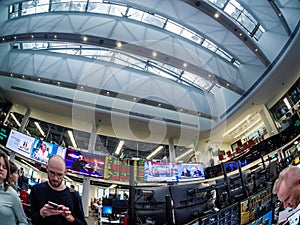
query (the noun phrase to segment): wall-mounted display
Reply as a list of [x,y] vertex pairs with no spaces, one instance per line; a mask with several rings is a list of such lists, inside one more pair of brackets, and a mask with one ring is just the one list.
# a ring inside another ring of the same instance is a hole
[[105,156],[90,153],[81,151],[68,148],[67,150],[65,159],[66,163],[66,167],[69,172],[86,176],[98,177],[103,178],[104,174]]
[[159,162],[145,161],[144,166],[144,176],[145,182],[165,182],[178,181],[178,165],[177,163]]

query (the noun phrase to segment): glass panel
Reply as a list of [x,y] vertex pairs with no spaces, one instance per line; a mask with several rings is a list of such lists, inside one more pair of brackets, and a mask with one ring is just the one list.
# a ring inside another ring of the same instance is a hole
[[51,7],[51,11],[69,11],[70,6],[70,2],[66,1],[62,2],[54,2],[53,0]]
[[148,13],[145,13],[145,14],[142,19],[143,22],[159,27],[161,27],[162,28],[166,20],[166,19],[161,17],[157,15],[152,15]]
[[141,11],[133,8],[129,8],[127,15],[128,18],[133,19],[139,21],[141,21],[143,16],[144,12]]
[[236,7],[229,3],[229,5],[228,3],[224,10],[225,12],[236,20],[239,16],[241,12]]
[[222,57],[223,58],[227,60],[227,61],[231,61],[233,57],[232,57],[225,52],[221,49],[220,48],[216,50],[216,53]]
[[120,16],[121,17],[125,15],[127,8],[126,6],[115,5],[111,5],[110,9],[109,14],[116,16]]
[[87,7],[87,12],[99,13],[103,14],[107,14],[109,12],[110,6],[109,4],[105,4],[100,2],[95,2],[89,1],[88,8]]
[[225,5],[226,2],[227,4],[228,0],[209,0],[210,2],[214,4],[220,8],[223,8]]
[[182,35],[183,37],[199,44],[201,44],[203,38],[198,35],[195,33],[187,29],[183,29],[181,33],[181,37]]
[[206,39],[205,39],[202,45],[204,47],[214,52],[217,50],[217,46],[215,44],[210,41]]
[[255,28],[255,24],[246,16],[247,15],[241,14],[237,21],[241,23],[244,28],[250,33],[251,33],[251,31]]
[[86,2],[82,2],[82,0],[79,0],[75,1],[77,0],[72,0],[70,7],[70,11],[79,11],[84,12],[86,7]]
[[183,28],[182,27],[182,26],[174,22],[175,21],[168,20],[166,24],[165,29],[176,34],[180,34]]

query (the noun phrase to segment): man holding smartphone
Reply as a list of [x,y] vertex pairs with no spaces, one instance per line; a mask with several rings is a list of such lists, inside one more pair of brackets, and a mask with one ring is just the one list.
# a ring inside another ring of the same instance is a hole
[[84,216],[82,204],[81,199],[78,192],[70,192],[70,189],[63,184],[63,178],[66,173],[66,168],[64,159],[58,155],[52,155],[49,159],[48,163],[46,167],[48,176],[48,181],[43,183],[39,184],[33,186],[30,194],[31,206],[31,217],[33,225],[66,225],[70,224],[79,225],[87,225]]

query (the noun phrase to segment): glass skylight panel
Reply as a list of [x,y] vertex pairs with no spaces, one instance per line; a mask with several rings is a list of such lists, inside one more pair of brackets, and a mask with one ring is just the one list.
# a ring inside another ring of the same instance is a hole
[[109,4],[105,4],[96,0],[92,0],[94,1],[89,1],[88,8],[87,7],[87,12],[99,13],[103,14],[107,14],[109,12],[110,6]]
[[[201,35],[175,22],[157,14],[153,14],[145,11],[119,4],[115,3],[111,3],[107,1],[95,0],[84,1],[80,0],[50,0],[50,6],[49,5],[49,0],[43,0],[39,1],[25,1],[20,4],[24,4],[22,14],[30,14],[42,12],[46,12],[50,7],[51,11],[85,11],[86,6],[87,4],[87,12],[99,13],[112,15],[122,17],[124,16],[138,21],[153,25],[158,27],[163,28],[184,38],[194,42],[198,44],[202,44],[204,39]],[[19,4],[14,4],[10,6],[10,18],[18,17]],[[216,45],[211,43],[211,44],[204,43],[202,46],[207,48],[212,51],[215,52],[218,47],[215,48]],[[208,0],[211,2],[220,6],[226,3],[228,1],[222,0]],[[244,22],[247,18],[241,18],[240,23],[245,22],[246,29],[253,26],[250,21]],[[230,9],[234,11],[237,9],[233,4],[227,4],[228,10]],[[228,61],[227,54],[218,54],[223,57]],[[238,6],[237,7],[242,7],[235,1],[231,1]],[[262,35],[259,34],[254,37],[258,38]],[[252,21],[251,15],[246,14]],[[227,52],[223,50],[221,51]]]
[[142,22],[144,22],[158,27],[162,28],[165,23],[166,19],[162,17],[155,14],[154,15],[147,13],[146,12],[142,18]]
[[125,15],[127,8],[126,6],[116,5],[111,5],[110,7],[109,14],[112,15],[121,17]]
[[23,43],[22,44],[22,49],[26,50],[27,49],[47,49],[48,45],[48,43],[44,42],[25,42]]
[[145,13],[143,11],[132,8],[129,8],[128,12],[127,13],[127,17],[134,20],[141,21],[143,17],[143,16]]
[[212,83],[205,79],[199,76],[197,76],[193,83],[195,85],[202,88],[202,89],[207,90],[213,85]]
[[222,50],[223,49],[218,48],[216,51],[217,54],[220,55],[220,56],[228,61],[230,61],[234,58],[233,57],[229,55],[229,54]]
[[210,41],[206,39],[205,39],[203,43],[202,42],[202,46],[214,52],[217,50],[217,46],[213,43]]
[[182,26],[175,22],[171,20],[168,20],[166,24],[165,29],[171,32],[179,35],[181,32],[183,28],[182,27]]
[[70,11],[79,11],[84,12],[86,7],[86,4],[88,3],[81,1],[83,0],[72,0],[70,7]]
[[224,8],[225,4],[229,1],[227,0],[209,0],[210,2],[214,4],[220,8]]
[[190,30],[185,28],[184,27],[181,33],[181,37],[182,36],[185,38],[197,43],[197,44],[201,44],[202,40],[200,37],[201,36],[199,36]]

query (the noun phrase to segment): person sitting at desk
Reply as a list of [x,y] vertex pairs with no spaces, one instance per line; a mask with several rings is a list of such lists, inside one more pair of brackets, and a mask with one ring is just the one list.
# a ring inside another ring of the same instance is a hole
[[199,167],[195,167],[194,174],[193,172],[193,177],[201,177],[202,175],[201,171],[197,168]]
[[185,169],[183,170],[181,176],[190,177],[191,176],[190,172],[187,168],[183,168]]

